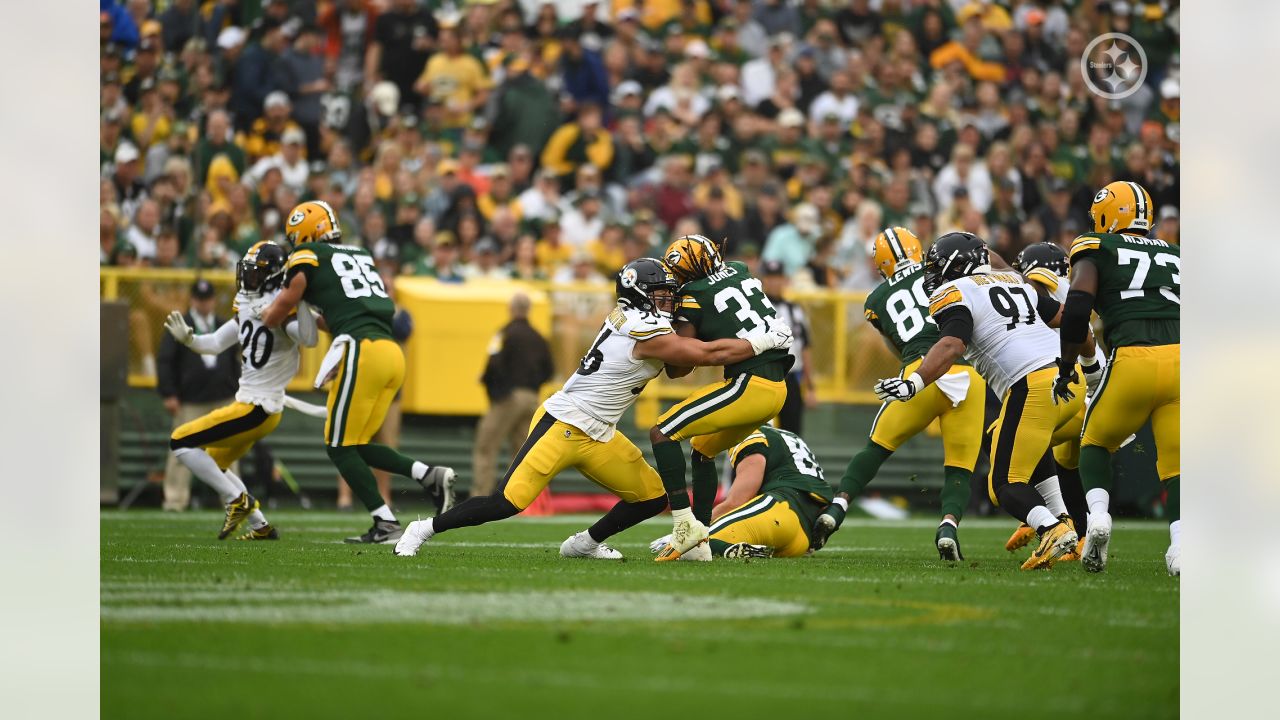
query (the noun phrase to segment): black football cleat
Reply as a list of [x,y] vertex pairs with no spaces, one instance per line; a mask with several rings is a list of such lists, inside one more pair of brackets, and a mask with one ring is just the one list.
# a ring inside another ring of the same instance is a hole
[[345,538],[344,542],[348,544],[391,544],[397,542],[403,534],[403,529],[399,521],[389,521],[376,518],[371,528],[362,535]]

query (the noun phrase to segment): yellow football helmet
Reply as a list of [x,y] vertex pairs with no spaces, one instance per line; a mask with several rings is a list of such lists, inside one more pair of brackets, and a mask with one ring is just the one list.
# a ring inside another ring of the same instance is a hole
[[301,244],[311,242],[331,242],[341,239],[341,233],[336,214],[326,201],[309,201],[296,205],[287,220],[285,229],[286,237],[295,247]]
[[1094,225],[1094,231],[1101,233],[1116,233],[1130,231],[1137,231],[1129,233],[1145,235],[1152,229],[1153,205],[1150,196],[1144,188],[1136,182],[1122,181],[1114,181],[1098,191],[1093,200],[1089,213]]
[[920,241],[909,229],[898,226],[885,228],[875,239],[873,254],[876,267],[883,277],[888,278],[906,266],[923,263],[923,253]]
[[685,235],[675,240],[666,249],[663,259],[673,275],[681,285],[707,276],[722,268],[723,262],[719,248],[714,242],[702,235]]

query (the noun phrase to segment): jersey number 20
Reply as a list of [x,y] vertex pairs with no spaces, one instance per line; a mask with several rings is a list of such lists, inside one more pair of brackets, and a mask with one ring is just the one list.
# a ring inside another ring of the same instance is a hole
[[382,280],[373,264],[373,258],[367,255],[354,256],[343,253],[334,253],[331,261],[333,269],[339,277],[346,297],[353,299],[375,295],[382,298],[388,297]]

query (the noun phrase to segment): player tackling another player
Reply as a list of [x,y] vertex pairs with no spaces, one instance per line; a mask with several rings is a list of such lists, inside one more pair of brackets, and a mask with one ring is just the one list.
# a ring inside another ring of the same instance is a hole
[[[647,257],[627,264],[616,279],[617,306],[610,312],[578,368],[561,389],[545,401],[533,419],[527,439],[516,454],[494,495],[471,498],[434,518],[410,523],[394,549],[398,556],[412,556],[432,537],[442,532],[512,517],[528,506],[557,474],[572,467],[620,499],[595,525],[566,539],[561,547],[561,556],[620,560],[621,554],[604,543],[608,538],[661,512],[668,502],[663,482],[630,440],[616,430],[616,425],[647,384],[665,368],[707,365],[729,365],[790,347],[790,328],[775,322],[742,339],[723,339],[706,343],[676,334],[670,321],[677,308],[677,281],[664,263]],[[699,544],[700,559],[710,560],[710,549]]]
[[281,327],[267,327],[256,315],[279,291],[285,270],[286,252],[281,246],[262,241],[252,246],[237,266],[237,292],[233,317],[212,333],[196,335],[179,312],[171,312],[164,325],[176,341],[201,354],[218,354],[238,343],[241,347],[242,370],[234,402],[177,428],[169,441],[174,456],[217,493],[227,509],[219,539],[226,539],[247,517],[251,529],[240,540],[276,540],[279,536],[260,511],[259,502],[249,493],[240,478],[228,468],[258,441],[272,432],[280,422],[288,381],[297,373],[300,356],[298,345],[313,346],[316,342],[316,329],[309,316],[288,315]]

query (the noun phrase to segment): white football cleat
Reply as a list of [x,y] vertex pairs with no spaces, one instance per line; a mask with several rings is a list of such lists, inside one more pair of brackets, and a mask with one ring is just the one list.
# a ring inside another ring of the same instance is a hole
[[1107,563],[1109,542],[1112,530],[1112,520],[1109,513],[1089,513],[1088,518],[1088,529],[1080,553],[1082,566],[1089,572],[1102,572],[1105,568]]
[[681,554],[678,559],[679,561],[710,562],[714,558],[708,542],[701,542],[693,548]]
[[1171,545],[1168,550],[1165,556],[1167,571],[1170,576],[1180,576],[1180,545]]
[[623,554],[602,542],[598,543],[591,538],[586,530],[571,536],[563,542],[560,548],[560,556],[567,558],[583,558],[613,560],[622,560]]
[[707,527],[690,513],[687,517],[681,517],[673,519],[673,529],[669,544],[665,546],[655,559],[658,563],[677,560],[682,555],[700,545],[706,544],[709,535]]
[[419,549],[434,533],[429,531],[428,521],[417,520],[410,523],[404,530],[394,549],[394,554],[403,557],[411,557],[416,555]]
[[669,545],[671,540],[671,535],[667,534],[654,540],[649,544],[649,548],[652,554],[657,554],[661,552],[665,546]]

